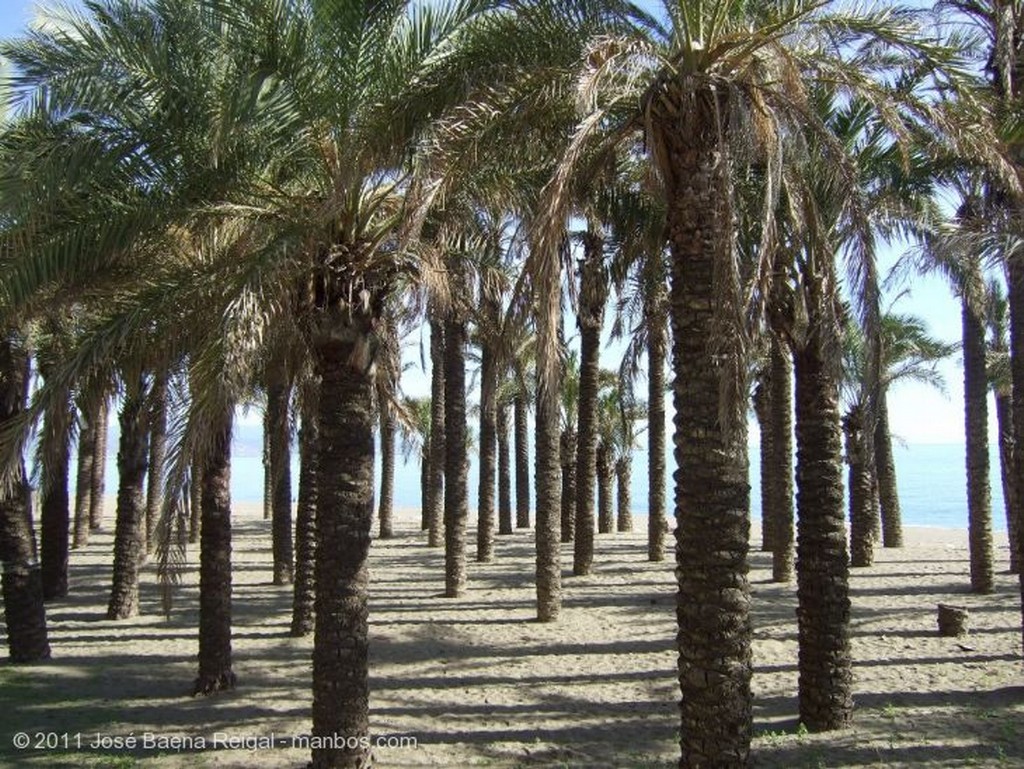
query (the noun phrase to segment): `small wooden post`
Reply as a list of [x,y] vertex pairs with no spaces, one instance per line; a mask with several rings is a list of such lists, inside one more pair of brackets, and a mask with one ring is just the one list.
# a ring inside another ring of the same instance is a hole
[[961,637],[967,635],[969,627],[969,613],[966,607],[943,604],[939,604],[937,617],[939,634],[945,637]]

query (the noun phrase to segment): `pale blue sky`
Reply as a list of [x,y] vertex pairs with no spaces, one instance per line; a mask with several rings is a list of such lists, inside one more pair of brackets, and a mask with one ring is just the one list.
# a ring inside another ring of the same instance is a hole
[[[941,367],[947,381],[947,393],[943,395],[929,388],[913,384],[899,385],[890,394],[890,416],[894,433],[909,443],[963,443],[962,376],[958,355]],[[960,316],[958,304],[941,278],[930,276],[913,280],[909,286],[910,295],[900,301],[897,309],[919,315],[926,321],[932,333],[946,340],[957,341],[960,335]],[[34,0],[0,0],[0,37],[11,36],[24,29],[33,16],[37,6],[53,4]],[[426,383],[424,378],[411,370],[406,388],[412,394],[420,394]],[[899,254],[888,252],[881,255],[879,267],[885,272]],[[418,348],[412,347],[408,355],[418,363]],[[994,429],[994,408],[990,407],[991,421]],[[610,366],[618,363],[608,360]]]

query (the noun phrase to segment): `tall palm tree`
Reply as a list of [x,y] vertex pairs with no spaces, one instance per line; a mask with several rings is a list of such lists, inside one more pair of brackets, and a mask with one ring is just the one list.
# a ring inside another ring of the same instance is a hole
[[90,507],[97,432],[93,417],[83,402],[81,395],[78,403],[79,415],[79,431],[78,435],[75,503],[72,548],[77,549],[87,545],[90,529]]
[[[2,576],[2,587],[7,643],[11,660],[16,663],[31,663],[50,657],[41,574],[37,565],[37,551],[29,501],[29,492],[23,463],[19,461],[14,480],[0,495],[0,555],[5,565]],[[10,329],[0,343],[0,422],[6,427],[23,412],[29,384],[29,360],[24,338]]]
[[444,493],[445,595],[452,598],[462,596],[466,586],[466,526],[468,515],[468,486],[467,415],[465,361],[468,338],[468,314],[464,302],[467,278],[463,264],[464,254],[456,252],[450,255],[452,276],[452,296],[445,320],[445,388],[444,392],[445,412],[445,476]]
[[163,495],[162,490],[167,448],[167,423],[169,372],[162,370],[157,370],[150,394],[149,419],[150,435],[149,439],[150,451],[148,466],[146,504],[146,553],[152,553],[155,546],[154,538],[156,526],[163,504]]
[[437,309],[429,309],[431,377],[431,415],[428,488],[429,492],[427,501],[428,545],[432,547],[440,547],[442,539],[442,520],[444,496],[444,465],[446,453],[445,446],[445,371],[444,367],[445,345],[444,331],[441,321],[436,317]]
[[118,454],[118,472],[119,480],[114,545],[113,581],[107,615],[109,619],[125,619],[139,614],[139,575],[145,552],[143,538],[145,530],[145,479],[148,463],[148,427],[145,415],[145,408],[149,385],[142,370],[128,368],[123,375],[124,393],[119,417],[120,439]]
[[[821,126],[808,118],[807,102],[790,98],[795,84],[820,80],[863,95],[891,116],[890,105],[897,98],[904,104],[903,115],[915,117],[927,113],[920,91],[890,92],[872,77],[878,66],[891,70],[891,65],[875,61],[871,39],[898,40],[905,60],[938,71],[945,51],[914,38],[916,28],[906,15],[889,9],[856,15],[853,20],[832,8],[802,3],[663,5],[666,24],[647,19],[632,34],[607,34],[592,43],[580,81],[586,111],[562,161],[547,207],[552,228],[560,226],[568,206],[568,179],[580,173],[597,173],[588,148],[606,148],[630,140],[638,129],[663,182],[671,270],[670,318],[674,337],[679,678],[682,691],[681,765],[746,761],[750,735],[750,632],[746,572],[749,501],[743,396],[746,367],[742,304],[733,228],[733,162],[749,156],[749,142],[757,139],[765,181],[778,179],[781,141],[795,135],[819,132]],[[774,214],[775,184],[761,196],[766,218]],[[747,156],[733,152],[746,143]]]
[[1012,383],[1010,379],[1009,342],[1009,308],[1005,290],[1000,282],[991,279],[987,284],[986,301],[986,316],[989,334],[987,364],[989,382],[994,391],[997,417],[1001,483],[1003,492],[1010,552],[1010,573],[1020,573],[1020,555],[1019,546],[1021,522],[1019,516],[1020,484],[1014,472],[1014,458],[1012,398]]
[[316,541],[317,479],[317,450],[318,428],[316,419],[317,407],[317,383],[309,376],[300,387],[301,421],[298,439],[300,455],[298,501],[296,520],[296,563],[292,617],[290,631],[291,636],[304,636],[313,632],[313,610],[315,593],[314,576]]
[[604,236],[600,224],[588,220],[587,232],[582,236],[584,253],[579,269],[580,283],[577,319],[581,338],[579,389],[579,415],[577,420],[576,501],[573,571],[574,575],[586,575],[592,571],[595,520],[594,515],[594,495],[598,469],[598,407],[600,359],[600,339],[608,293],[608,282],[604,260]]
[[560,459],[562,483],[561,504],[561,542],[570,542],[574,541],[577,503],[576,465],[577,461],[577,418],[579,413],[580,381],[579,364],[577,354],[573,351],[568,354],[564,363],[561,393],[561,418]]
[[266,426],[269,443],[269,472],[271,483],[271,516],[273,567],[273,584],[278,585],[292,584],[294,568],[291,505],[291,421],[290,416],[293,385],[293,367],[289,359],[288,340],[280,339],[267,363],[265,377],[267,395],[266,410]]

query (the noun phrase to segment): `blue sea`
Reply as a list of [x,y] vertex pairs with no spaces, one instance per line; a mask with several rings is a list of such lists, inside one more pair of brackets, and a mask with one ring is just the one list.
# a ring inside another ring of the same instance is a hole
[[[963,444],[895,444],[894,451],[903,521],[905,525],[962,528],[967,527],[964,450]],[[243,424],[236,426],[232,465],[232,497],[237,501],[258,502],[263,498],[262,434],[261,425]],[[419,467],[415,459],[403,464],[400,454],[396,470],[395,505],[400,508],[418,508],[420,504]],[[999,531],[1005,530],[1006,524],[999,470],[998,450],[993,441],[991,448],[990,479],[993,528]],[[647,510],[646,451],[641,449],[633,457],[632,509],[636,515],[645,515]],[[759,450],[755,445],[750,447],[751,506],[752,518],[760,519]],[[106,489],[109,495],[116,494],[116,431],[111,430]],[[474,510],[477,496],[476,457],[472,457],[470,475],[470,509]],[[293,497],[297,495],[297,449],[293,449]],[[669,511],[672,505],[671,472],[674,465],[669,455]]]

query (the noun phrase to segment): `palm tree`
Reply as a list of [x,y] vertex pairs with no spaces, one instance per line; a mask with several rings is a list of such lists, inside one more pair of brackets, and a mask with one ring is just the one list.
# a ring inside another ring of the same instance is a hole
[[509,535],[513,534],[511,466],[511,459],[509,433],[508,402],[501,396],[499,387],[498,403],[496,413],[497,448],[498,528],[498,535]]
[[380,494],[378,504],[378,514],[379,536],[384,539],[393,537],[393,507],[395,468],[395,444],[397,424],[395,406],[398,401],[398,386],[401,368],[397,321],[392,313],[388,313],[381,333],[380,374],[377,380],[376,400],[378,409],[381,458]]
[[[13,482],[6,486],[0,498],[0,557],[5,565],[1,577],[8,650],[13,663],[31,663],[50,657],[41,574],[37,565],[37,554],[24,466],[21,460]],[[0,344],[0,424],[7,426],[23,412],[29,385],[29,360],[23,337],[9,330]]]
[[300,455],[298,501],[296,520],[296,563],[292,617],[290,631],[291,636],[304,636],[313,632],[313,610],[315,594],[314,573],[316,542],[317,478],[317,450],[318,428],[316,419],[317,407],[317,383],[308,375],[300,387],[301,424],[298,438]]
[[291,434],[290,411],[293,386],[293,375],[286,340],[282,339],[278,343],[266,366],[265,377],[267,395],[266,408],[266,427],[269,443],[269,463],[268,467],[271,483],[271,516],[273,567],[273,585],[290,585],[293,580],[293,549],[291,507]]
[[229,402],[220,404],[211,430],[209,451],[202,463],[202,518],[201,537],[198,675],[193,688],[193,694],[205,694],[234,688],[236,680],[232,667],[231,623],[232,609],[230,464],[232,421],[235,404]]
[[92,464],[92,478],[90,486],[90,499],[89,503],[90,529],[97,530],[101,528],[104,516],[105,483],[110,406],[107,398],[103,397],[98,403],[97,416],[95,423],[95,447],[93,451],[94,460]]
[[562,485],[561,498],[561,542],[570,542],[574,541],[577,503],[576,465],[577,461],[577,417],[579,413],[580,383],[580,374],[578,358],[575,351],[570,351],[564,362],[561,393],[561,419],[560,458]]
[[445,371],[444,367],[445,341],[442,323],[435,317],[436,309],[428,309],[430,330],[431,390],[430,400],[432,417],[430,430],[429,471],[427,509],[428,531],[428,546],[439,547],[441,543],[441,531],[444,496],[444,466],[446,453],[445,444]]
[[576,497],[573,573],[578,576],[589,574],[592,568],[594,541],[594,493],[598,470],[598,400],[600,363],[599,359],[600,339],[608,293],[608,282],[604,260],[604,236],[600,224],[588,220],[587,230],[583,237],[584,254],[579,268],[580,282],[577,321],[579,326],[581,343],[579,385],[579,415],[577,420]]
[[998,431],[1001,483],[1003,492],[1010,552],[1010,573],[1020,573],[1020,554],[1018,544],[1020,537],[1019,482],[1014,472],[1014,457],[1012,399],[1012,385],[1009,368],[1009,308],[1005,290],[999,281],[991,280],[987,283],[986,300],[986,315],[989,335],[987,362],[988,378],[995,395]]
[[452,297],[445,321],[445,387],[444,391],[445,413],[445,472],[444,495],[445,569],[445,596],[454,598],[462,595],[466,585],[466,524],[468,516],[468,454],[466,441],[467,425],[465,354],[468,339],[467,310],[463,303],[466,290],[466,276],[462,264],[463,254],[455,253],[450,258]]
[[77,549],[87,545],[90,529],[90,508],[97,433],[94,417],[97,409],[93,408],[91,414],[80,396],[79,409],[79,428],[77,452],[76,486],[72,548]]
[[160,370],[156,372],[150,395],[149,416],[148,421],[150,429],[146,505],[146,554],[152,553],[155,547],[154,539],[156,526],[163,504],[163,496],[162,489],[167,449],[168,371]]
[[139,613],[139,573],[145,552],[143,538],[145,530],[145,479],[149,457],[148,430],[145,412],[149,386],[143,371],[127,369],[123,374],[124,393],[119,417],[120,439],[118,454],[118,470],[119,480],[114,545],[113,581],[107,615],[109,619],[128,619]]

